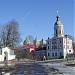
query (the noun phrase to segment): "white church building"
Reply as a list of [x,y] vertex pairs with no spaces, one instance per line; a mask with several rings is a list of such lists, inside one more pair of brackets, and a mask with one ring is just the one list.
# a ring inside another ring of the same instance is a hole
[[55,17],[57,18],[57,19],[54,25],[54,37],[50,39],[49,37],[47,40],[47,58],[59,58],[63,57],[66,58],[67,54],[73,54],[72,40],[66,35],[64,35],[64,28],[63,24],[60,20],[60,16]]
[[7,47],[0,49],[0,61],[10,60],[15,59],[16,55],[14,55],[14,50],[11,50]]

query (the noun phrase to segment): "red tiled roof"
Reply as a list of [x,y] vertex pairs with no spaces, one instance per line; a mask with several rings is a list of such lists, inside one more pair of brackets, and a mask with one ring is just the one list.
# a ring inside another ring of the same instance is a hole
[[17,47],[17,49],[21,49],[30,48],[34,48],[35,50],[36,46],[29,44],[27,45],[22,45]]

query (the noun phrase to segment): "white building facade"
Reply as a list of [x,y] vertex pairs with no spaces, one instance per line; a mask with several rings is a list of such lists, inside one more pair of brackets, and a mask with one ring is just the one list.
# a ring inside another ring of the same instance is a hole
[[48,37],[47,44],[47,58],[62,58],[62,57],[66,58],[67,54],[73,54],[72,40],[66,35],[65,37],[64,32],[64,28],[63,24],[60,20],[60,16],[55,17],[57,18],[57,19],[54,25],[54,37],[50,39]]
[[16,55],[14,55],[14,50],[11,50],[7,47],[0,49],[0,61],[10,60],[15,59]]

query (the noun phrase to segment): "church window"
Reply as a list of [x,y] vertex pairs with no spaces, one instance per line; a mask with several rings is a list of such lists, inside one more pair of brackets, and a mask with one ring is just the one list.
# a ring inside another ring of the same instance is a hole
[[54,44],[54,42],[51,43]]
[[62,48],[61,44],[60,47],[61,48]]
[[48,48],[49,50],[49,45]]
[[54,47],[55,46],[52,46],[52,50]]
[[57,56],[57,53],[55,53],[55,56]]
[[54,56],[54,53],[52,53],[52,56]]
[[59,30],[59,34],[61,34],[61,30]]
[[55,46],[55,49],[57,49],[57,46]]
[[71,50],[68,51],[71,52]]
[[61,39],[60,42],[61,44]]
[[57,34],[57,28],[56,30],[56,36]]
[[50,56],[49,52],[48,55],[49,56]]
[[56,44],[57,42],[56,41],[52,41],[52,44]]
[[63,35],[63,31],[62,29],[62,33]]
[[57,46],[52,46],[52,50],[53,48],[54,50],[57,49]]

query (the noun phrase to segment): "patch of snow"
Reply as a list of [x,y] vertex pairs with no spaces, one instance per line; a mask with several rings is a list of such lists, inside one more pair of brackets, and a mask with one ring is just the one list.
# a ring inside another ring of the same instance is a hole
[[62,75],[75,75],[75,67],[67,66],[64,65],[64,63],[42,63],[41,65],[47,68],[53,68],[58,69],[61,74],[62,72]]

